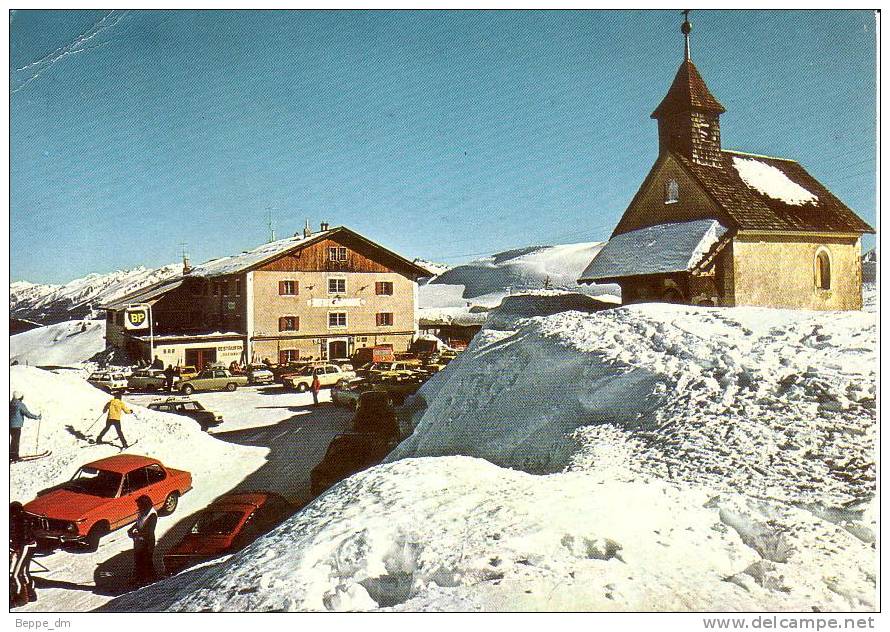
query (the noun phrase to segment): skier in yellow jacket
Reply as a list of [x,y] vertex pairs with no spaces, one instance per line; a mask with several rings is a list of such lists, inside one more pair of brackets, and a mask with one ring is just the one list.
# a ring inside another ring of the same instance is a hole
[[108,402],[103,409],[108,412],[105,426],[96,439],[96,443],[101,443],[104,435],[110,428],[114,427],[121,441],[122,447],[126,449],[128,445],[121,428],[121,419],[122,413],[130,414],[132,412],[122,400],[120,392],[115,392],[113,399]]

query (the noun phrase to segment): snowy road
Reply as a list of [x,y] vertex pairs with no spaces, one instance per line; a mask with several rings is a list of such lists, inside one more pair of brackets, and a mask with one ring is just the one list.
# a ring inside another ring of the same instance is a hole
[[[255,464],[234,462],[218,464],[239,478],[234,468],[243,467],[243,478],[231,489],[236,490],[259,489],[276,491],[299,507],[309,501],[309,472],[322,458],[331,439],[346,429],[351,418],[351,412],[331,405],[328,391],[322,391],[320,407],[313,407],[311,395],[284,391],[279,387],[249,387],[230,393],[206,393],[195,397],[207,408],[222,414],[225,421],[211,433],[218,440],[238,445],[268,448],[266,462],[257,469]],[[123,528],[104,539],[98,552],[93,554],[76,551],[57,551],[36,560],[49,570],[34,566],[39,600],[22,611],[69,611],[90,610],[126,591],[132,563],[131,542]],[[177,542],[191,525],[192,516],[206,504],[189,495],[183,497],[179,510],[170,517],[162,518],[158,525],[159,538],[155,560],[160,572],[164,553]],[[145,405],[157,399],[158,395],[126,395],[125,400],[132,404]]]

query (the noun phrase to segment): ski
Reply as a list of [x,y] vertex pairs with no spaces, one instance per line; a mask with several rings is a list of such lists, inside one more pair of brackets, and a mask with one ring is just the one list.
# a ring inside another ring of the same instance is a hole
[[94,440],[87,440],[90,442],[86,445],[80,446],[81,449],[93,447],[101,445],[106,445],[111,446],[117,448],[120,453],[136,444],[139,440],[137,439],[136,441],[130,442],[126,448],[116,443],[103,441],[101,442],[97,442]]
[[19,457],[19,458],[11,462],[28,461],[32,461],[40,459],[45,457],[51,454],[51,451],[44,451],[44,452],[28,455],[23,455]]

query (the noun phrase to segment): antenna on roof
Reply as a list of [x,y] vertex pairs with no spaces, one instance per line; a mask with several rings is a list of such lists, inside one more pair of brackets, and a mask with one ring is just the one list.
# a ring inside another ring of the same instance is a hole
[[690,10],[684,10],[680,12],[684,15],[684,21],[681,26],[681,32],[683,33],[685,41],[685,61],[691,61],[690,42],[690,33],[692,29],[692,25],[688,19]]
[[270,237],[269,240],[270,243],[276,241],[273,220],[273,207],[267,207],[266,209],[268,212],[268,218],[267,220]]

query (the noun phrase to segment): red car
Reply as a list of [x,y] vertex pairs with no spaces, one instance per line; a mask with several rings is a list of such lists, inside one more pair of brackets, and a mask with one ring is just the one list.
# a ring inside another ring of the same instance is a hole
[[297,509],[276,493],[262,491],[232,492],[223,495],[198,514],[189,532],[164,555],[164,562],[167,573],[174,574],[191,565],[205,561],[213,557],[238,551],[272,529],[294,513]]
[[134,522],[137,516],[136,498],[147,494],[161,515],[170,515],[176,508],[180,496],[192,489],[192,479],[189,472],[168,468],[155,459],[137,455],[121,454],[89,463],[81,467],[69,482],[38,493],[38,497],[25,505],[24,509],[35,526],[37,539],[61,543],[74,542],[83,544],[90,550],[96,550],[101,538],[112,531]]

